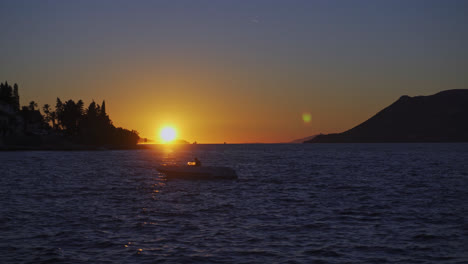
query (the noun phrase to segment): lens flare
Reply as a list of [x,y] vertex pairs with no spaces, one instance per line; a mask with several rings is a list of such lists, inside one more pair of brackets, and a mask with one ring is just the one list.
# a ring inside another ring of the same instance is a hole
[[304,123],[308,123],[310,122],[312,117],[310,113],[304,113],[302,114],[302,118],[304,122]]

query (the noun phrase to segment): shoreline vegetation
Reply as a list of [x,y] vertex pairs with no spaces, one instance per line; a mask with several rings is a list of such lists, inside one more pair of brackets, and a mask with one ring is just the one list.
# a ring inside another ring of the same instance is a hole
[[20,107],[19,86],[15,83],[12,87],[7,81],[0,84],[0,150],[95,150],[118,149],[139,149],[144,148],[138,145],[140,138],[137,131],[114,126],[106,110],[105,100],[100,105],[92,101],[86,109],[83,100],[76,101],[72,100],[63,101],[58,97],[53,109],[48,103],[39,108],[36,102],[32,101],[26,106]]

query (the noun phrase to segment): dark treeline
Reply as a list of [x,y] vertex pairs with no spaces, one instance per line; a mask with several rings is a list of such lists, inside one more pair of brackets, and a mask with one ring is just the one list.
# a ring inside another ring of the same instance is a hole
[[101,146],[110,145],[115,146],[132,145],[136,145],[139,139],[138,133],[133,130],[129,130],[114,126],[106,111],[106,105],[104,100],[101,105],[91,102],[86,109],[83,100],[74,101],[74,100],[63,101],[58,97],[54,108],[47,104],[42,107],[43,114],[40,113],[37,103],[31,101],[28,106],[19,107],[18,85],[11,86],[6,82],[1,84],[0,89],[0,120],[4,119],[0,126],[0,136],[21,134],[38,136],[51,135],[64,139],[77,144]]
[[115,127],[106,112],[105,101],[100,105],[96,104],[93,100],[85,110],[83,100],[74,101],[70,100],[62,102],[60,98],[56,99],[55,111],[51,109],[50,105],[45,104],[42,109],[45,115],[44,119],[55,131],[60,131],[66,136],[75,140],[82,144],[101,145],[132,145],[137,144],[139,137],[137,132]]
[[0,83],[0,101],[2,101],[7,104],[12,106],[16,111],[19,111],[19,102],[18,85],[15,83],[13,86],[9,85],[7,81],[4,83]]

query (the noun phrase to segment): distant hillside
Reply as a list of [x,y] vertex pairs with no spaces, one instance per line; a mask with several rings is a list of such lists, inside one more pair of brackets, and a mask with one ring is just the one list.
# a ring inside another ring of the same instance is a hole
[[342,133],[324,135],[320,135],[305,143],[318,143],[377,142],[468,142],[468,89],[461,89],[443,91],[430,96],[418,96],[414,97],[404,96],[366,121],[353,128]]
[[[315,135],[299,139],[294,140],[287,143],[294,144],[300,144],[306,142],[304,141],[309,141],[313,139],[314,138],[320,134],[316,134],[318,135]],[[320,135],[322,135],[321,133]]]

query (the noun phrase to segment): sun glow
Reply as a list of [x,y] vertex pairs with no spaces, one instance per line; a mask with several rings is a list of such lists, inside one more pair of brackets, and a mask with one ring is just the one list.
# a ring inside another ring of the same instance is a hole
[[163,143],[169,143],[175,139],[177,134],[175,128],[168,126],[164,127],[160,130],[160,137]]

